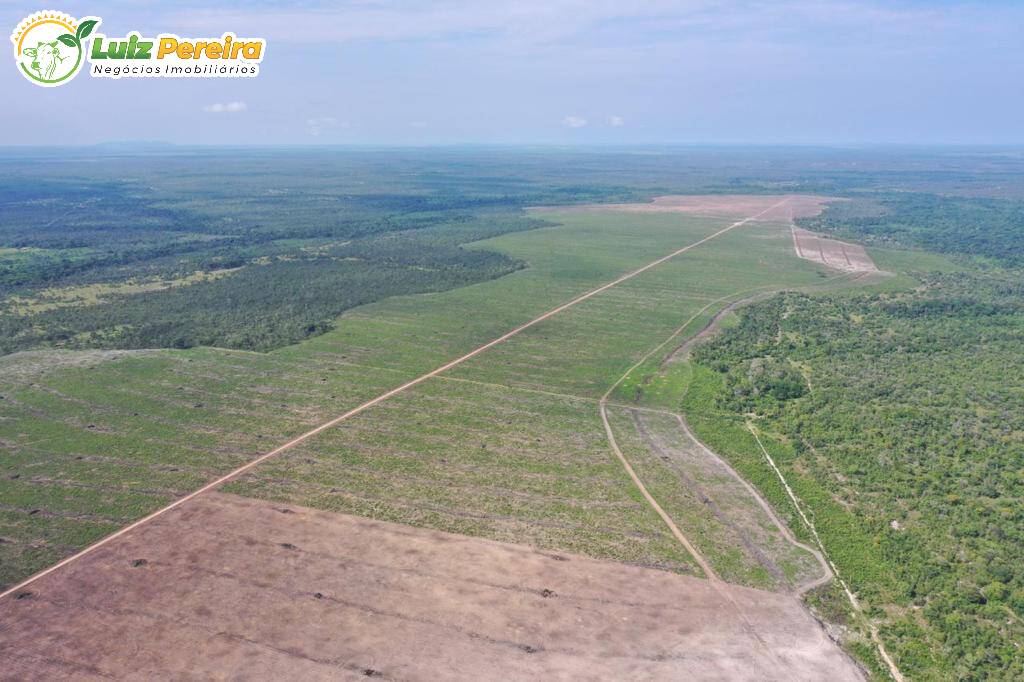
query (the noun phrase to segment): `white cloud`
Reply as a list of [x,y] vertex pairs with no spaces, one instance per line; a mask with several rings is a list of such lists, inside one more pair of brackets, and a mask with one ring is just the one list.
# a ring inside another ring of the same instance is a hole
[[245,102],[241,101],[233,101],[231,102],[210,104],[203,107],[203,112],[214,113],[235,113],[247,111],[247,106]]
[[607,122],[609,126],[616,127],[621,127],[625,125],[625,121],[623,117],[615,115],[611,115],[607,117]]
[[562,124],[570,128],[581,128],[588,125],[587,119],[573,115],[568,115],[561,120]]

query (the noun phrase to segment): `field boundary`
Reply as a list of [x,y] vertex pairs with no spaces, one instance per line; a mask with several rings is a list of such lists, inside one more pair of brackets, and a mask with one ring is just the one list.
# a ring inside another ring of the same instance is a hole
[[[757,213],[736,221],[700,239],[646,264],[548,311],[481,346],[437,368],[386,392],[298,436],[184,496],[137,520],[49,567],[4,590],[0,595],[0,599],[10,596],[45,576],[86,556],[116,539],[205,493],[215,489],[248,472],[263,462],[389,399],[477,356],[528,329],[570,308],[678,256],[765,215],[791,200],[792,196],[786,195],[780,201]],[[602,397],[601,412],[610,436],[610,427],[605,416],[604,401]],[[667,515],[661,510],[662,517],[674,527]],[[635,483],[642,486],[634,473]]]

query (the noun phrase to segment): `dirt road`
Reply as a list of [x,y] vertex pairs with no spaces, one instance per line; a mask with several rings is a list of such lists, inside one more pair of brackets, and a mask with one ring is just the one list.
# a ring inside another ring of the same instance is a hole
[[[557,556],[523,547],[225,495],[214,489],[303,441],[460,364],[552,316],[787,204],[787,197],[755,213],[553,309],[474,350],[306,432],[5,592],[0,611],[0,679],[147,677],[355,679],[607,678],[616,679],[861,679],[860,671],[791,597],[724,584],[691,545],[710,581],[575,556]],[[622,457],[635,482],[685,545],[686,538],[650,496]]]
[[780,200],[754,214],[739,220],[703,238],[670,253],[544,313],[495,339],[431,371],[382,394],[300,435],[228,473],[206,484],[193,492],[146,516],[77,553],[9,588],[0,594],[0,599],[6,598],[22,589],[39,578],[76,561],[108,543],[174,509],[188,501],[213,490],[253,469],[261,463],[399,394],[455,367],[530,328],[568,309],[665,262],[763,216],[789,202],[789,197],[784,197]]

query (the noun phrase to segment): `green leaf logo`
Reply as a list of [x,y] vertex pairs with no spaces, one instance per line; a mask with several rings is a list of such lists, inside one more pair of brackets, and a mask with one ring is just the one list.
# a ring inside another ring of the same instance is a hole
[[82,22],[79,26],[76,32],[76,38],[80,41],[88,36],[93,31],[99,20],[90,19]]

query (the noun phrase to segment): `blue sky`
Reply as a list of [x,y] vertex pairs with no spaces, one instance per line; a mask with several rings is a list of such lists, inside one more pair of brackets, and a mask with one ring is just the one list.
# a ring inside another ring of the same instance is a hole
[[207,144],[428,144],[475,143],[630,144],[653,143],[1024,143],[1024,2],[878,2],[866,0],[693,1],[581,0],[338,2],[57,2],[43,6],[0,0],[0,22],[7,33],[27,14],[40,9],[59,9],[75,16],[99,15],[107,35],[173,33],[205,37],[228,31],[269,40],[261,75],[255,79],[93,79],[84,72],[66,86],[48,90],[30,85],[17,74],[8,41],[8,67],[0,67],[0,144],[88,143],[138,139]]

